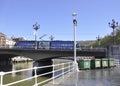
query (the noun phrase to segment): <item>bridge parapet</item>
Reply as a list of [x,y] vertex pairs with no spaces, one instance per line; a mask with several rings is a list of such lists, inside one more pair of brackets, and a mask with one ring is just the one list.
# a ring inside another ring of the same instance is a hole
[[[16,49],[29,50],[36,50],[34,47],[30,48],[29,48],[22,46],[0,46],[0,49]],[[77,48],[76,47],[77,51],[93,51],[106,52],[106,49],[108,48]],[[54,49],[54,47],[48,48],[50,47],[45,48],[41,47],[40,46],[37,50],[64,50],[62,51],[67,50],[65,51],[73,50],[73,48],[72,47],[68,47],[68,49],[63,49],[63,47],[59,47],[58,49]]]
[[[11,58],[17,56],[23,56],[28,57],[34,60],[47,59],[49,59],[61,57],[68,57],[72,56],[73,58],[74,54],[74,51],[72,50],[46,50],[38,49],[40,50],[30,49],[20,49],[16,48],[6,49],[7,48],[3,49],[4,48],[0,49],[0,57],[7,56],[7,58]],[[87,56],[102,57],[106,57],[106,51],[102,51],[92,50],[77,50],[77,56]]]
[[97,51],[102,52],[106,52],[106,48],[77,48],[78,51]]

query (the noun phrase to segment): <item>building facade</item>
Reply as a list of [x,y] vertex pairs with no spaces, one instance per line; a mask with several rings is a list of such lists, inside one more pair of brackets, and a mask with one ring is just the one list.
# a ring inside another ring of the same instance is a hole
[[7,36],[1,32],[0,33],[0,48],[12,48],[14,45],[15,43],[16,42],[11,39],[7,38]]
[[0,32],[0,47],[5,47],[6,45],[6,35]]
[[6,41],[6,46],[4,47],[9,48],[13,48],[15,43],[16,42],[11,39],[7,38]]
[[27,41],[27,39],[23,37],[19,37],[17,38],[12,38],[12,40],[14,40],[16,42],[23,41]]

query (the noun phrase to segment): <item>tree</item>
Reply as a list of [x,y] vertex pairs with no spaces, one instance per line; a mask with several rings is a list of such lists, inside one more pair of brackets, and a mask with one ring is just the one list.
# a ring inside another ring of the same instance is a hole
[[[108,45],[112,45],[113,43],[113,36],[111,35],[107,35],[100,40],[101,46],[100,47],[107,47]],[[115,42],[118,46],[120,43],[120,26],[116,29],[115,33],[116,32],[115,38]],[[98,43],[98,41],[96,41],[92,43],[87,45],[90,47],[91,46],[95,47],[99,47]]]

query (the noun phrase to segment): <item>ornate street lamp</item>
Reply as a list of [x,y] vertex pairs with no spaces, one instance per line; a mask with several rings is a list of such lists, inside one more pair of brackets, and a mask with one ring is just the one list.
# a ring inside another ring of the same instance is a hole
[[35,49],[37,49],[37,40],[38,30],[40,27],[41,26],[37,24],[37,21],[36,24],[33,25],[33,29],[36,31],[34,31],[35,39]]
[[76,57],[76,32],[77,22],[76,18],[77,14],[75,13],[73,13],[72,16],[73,16],[73,20],[74,30],[74,62],[75,70],[78,71],[79,71],[78,66],[77,60]]
[[109,27],[113,29],[113,44],[115,44],[115,28],[118,27],[118,22],[115,22],[114,18],[113,20],[112,18],[112,23],[109,22],[108,25],[109,23]]

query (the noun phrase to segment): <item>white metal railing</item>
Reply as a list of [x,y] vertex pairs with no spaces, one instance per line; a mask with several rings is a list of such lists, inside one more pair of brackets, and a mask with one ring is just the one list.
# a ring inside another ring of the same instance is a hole
[[[34,85],[32,86],[37,86],[45,83],[49,81],[53,80],[53,85],[54,83],[54,79],[59,78],[57,77],[63,76],[67,73],[68,73],[74,69],[74,65],[73,62],[68,62],[64,63],[56,64],[46,66],[38,67],[31,68],[19,70],[7,72],[0,72],[0,86],[9,86],[17,84],[21,82],[23,82],[29,80],[34,79]],[[34,71],[34,75],[30,77],[20,80],[13,82],[9,82],[11,83],[4,84],[4,80],[3,80],[5,75],[14,73],[23,72],[24,71]],[[48,68],[51,67],[53,68],[53,70],[48,72],[44,73],[38,75],[37,73],[37,69],[41,69]],[[52,74],[52,77],[43,81],[39,82],[38,81],[38,77],[41,77],[45,75],[49,75],[47,74]],[[57,75],[54,74],[59,71],[60,71],[61,71],[61,73]]]

